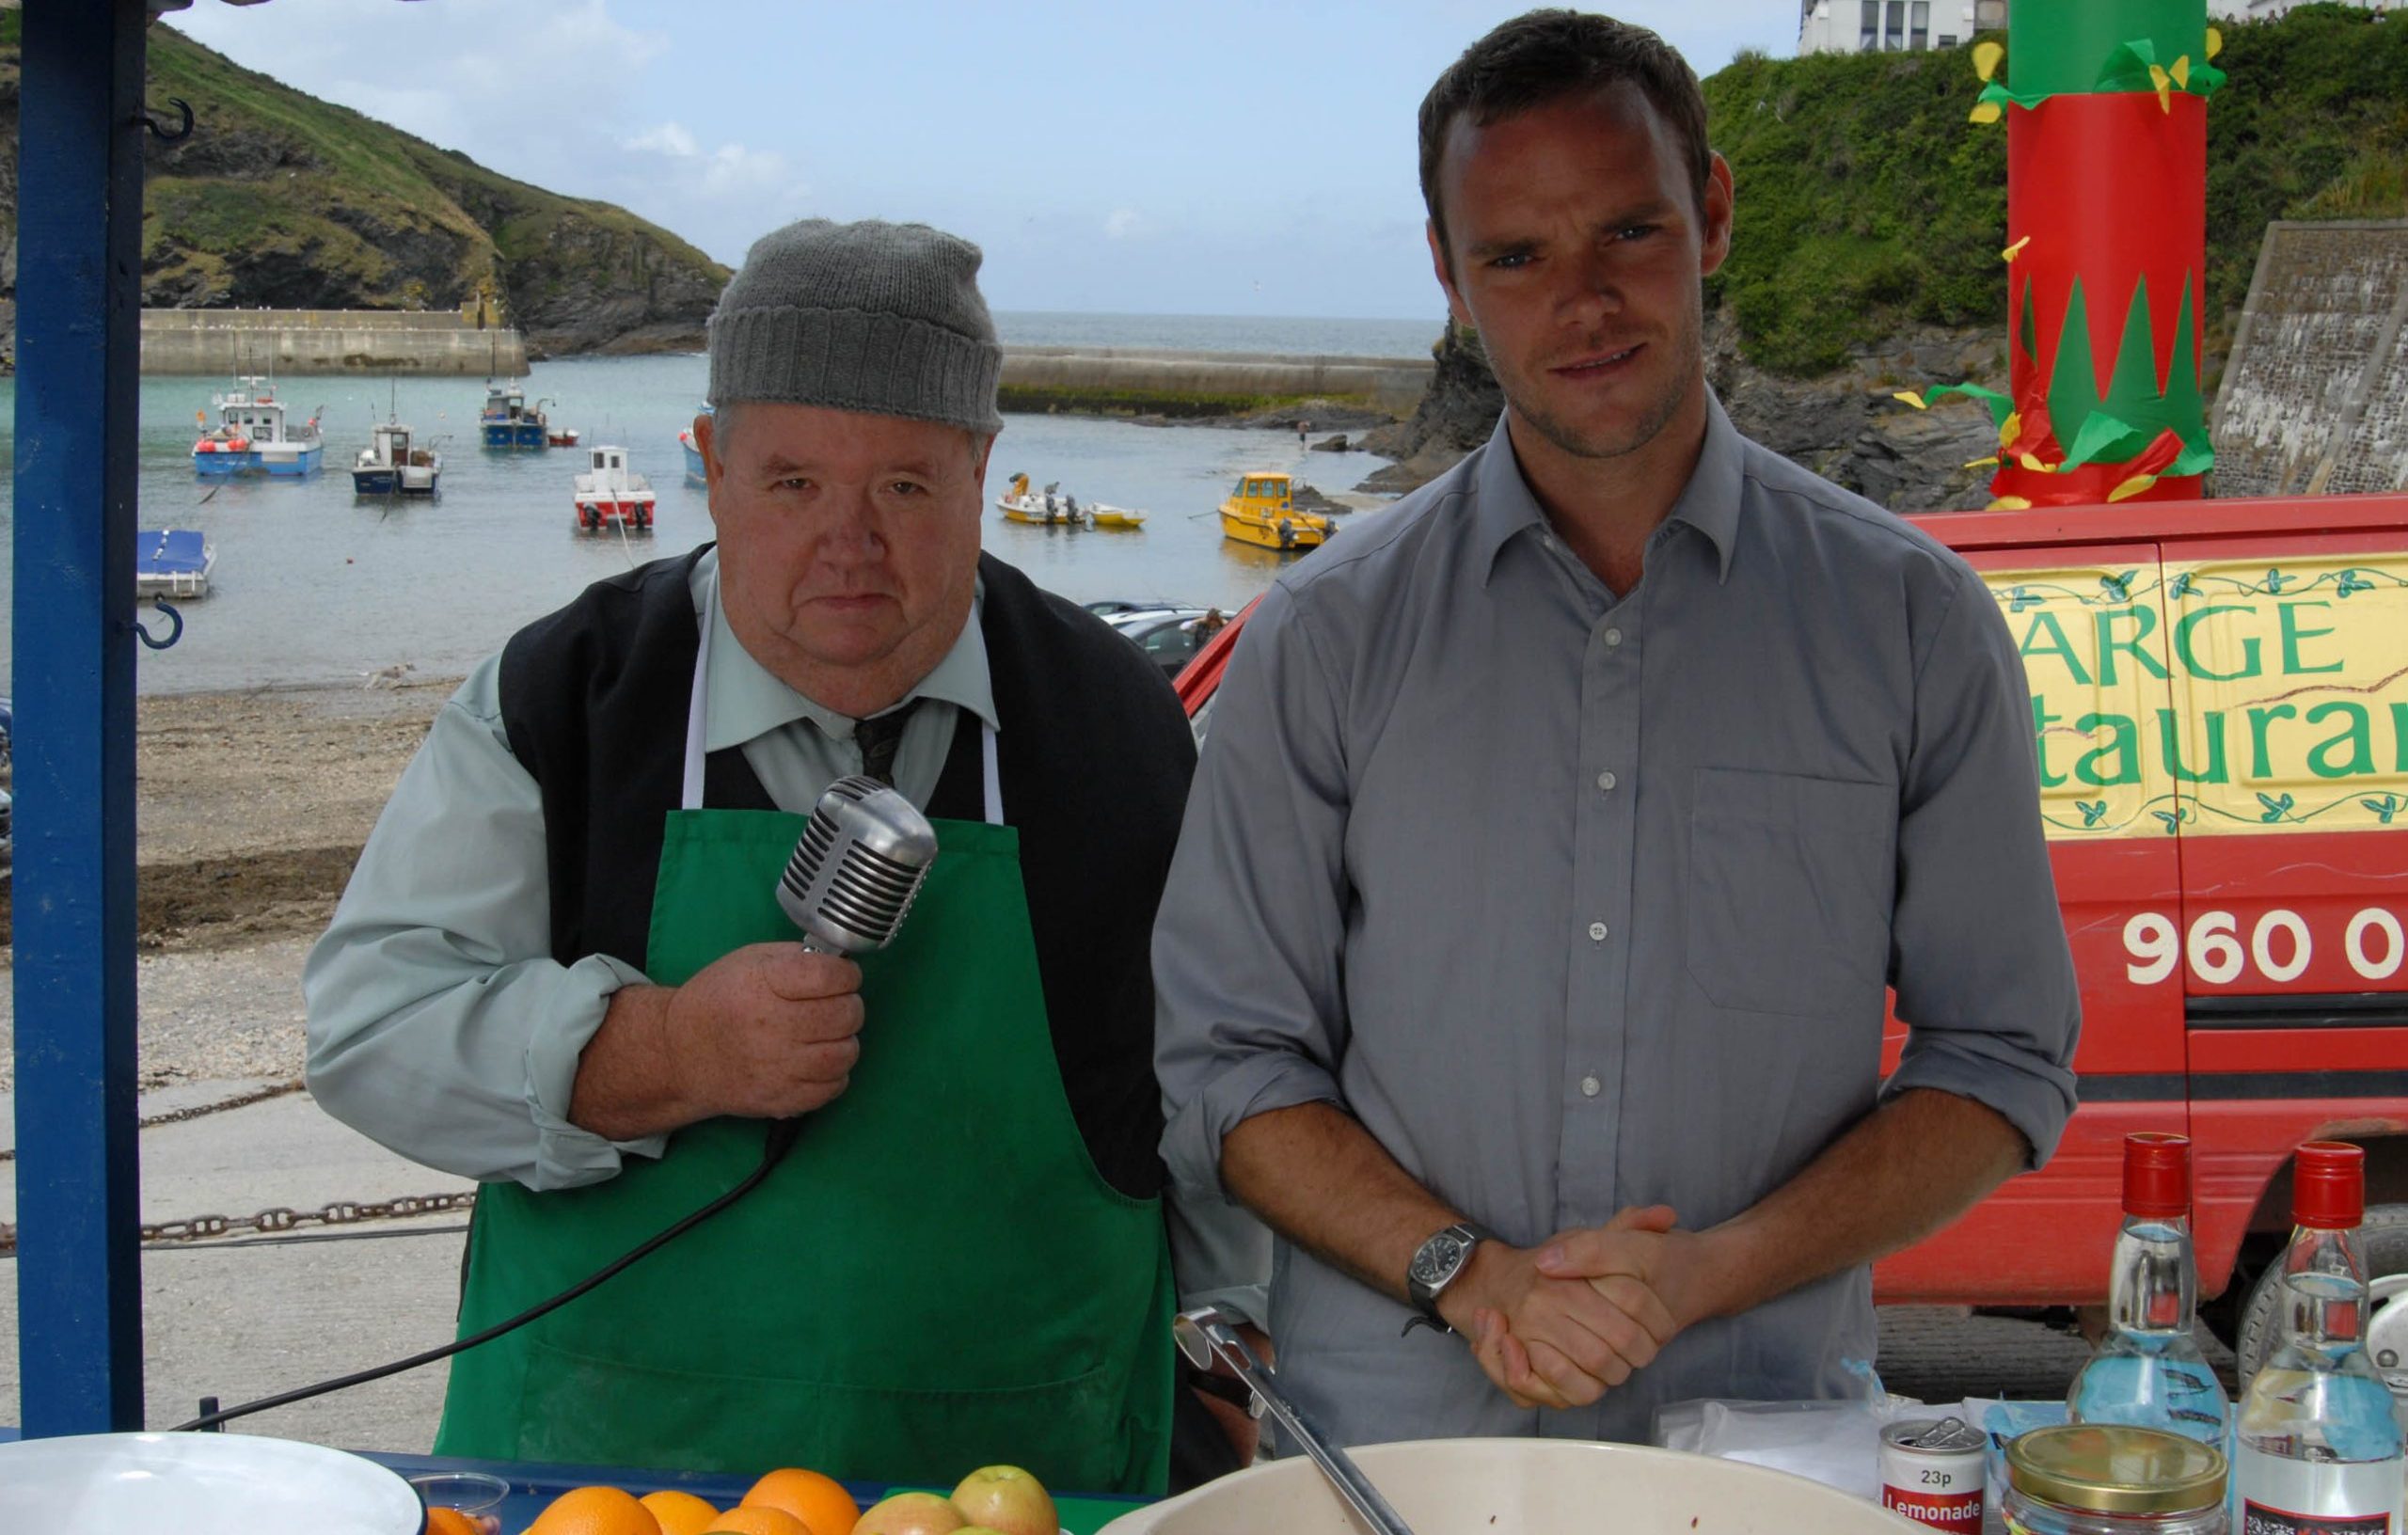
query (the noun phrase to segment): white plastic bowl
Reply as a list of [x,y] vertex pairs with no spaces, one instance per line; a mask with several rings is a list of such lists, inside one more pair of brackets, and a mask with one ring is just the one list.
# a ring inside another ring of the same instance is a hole
[[314,1445],[242,1433],[107,1433],[0,1443],[0,1531],[90,1535],[419,1535],[424,1522],[420,1497],[398,1474],[357,1456]]
[[[1567,1535],[1579,1530],[1628,1535],[1928,1535],[1929,1531],[1847,1495],[1805,1479],[1754,1465],[1653,1448],[1540,1439],[1459,1439],[1370,1445],[1352,1451],[1360,1467],[1418,1535]],[[1238,1473],[1111,1522],[1101,1535],[1357,1535],[1366,1530],[1309,1460],[1299,1454]]]

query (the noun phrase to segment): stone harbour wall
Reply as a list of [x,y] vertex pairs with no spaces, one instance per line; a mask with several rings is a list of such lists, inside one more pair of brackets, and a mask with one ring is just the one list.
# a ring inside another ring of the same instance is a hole
[[2218,457],[2210,486],[2217,497],[2389,492],[2408,488],[2408,350],[2401,341],[2408,320],[2408,220],[2315,223],[2279,221],[2269,225],[2217,400],[2210,431]]
[[145,309],[142,319],[141,370],[146,373],[219,376],[256,373],[280,376],[358,372],[523,377],[528,363],[525,342],[515,328],[477,328],[451,311]]

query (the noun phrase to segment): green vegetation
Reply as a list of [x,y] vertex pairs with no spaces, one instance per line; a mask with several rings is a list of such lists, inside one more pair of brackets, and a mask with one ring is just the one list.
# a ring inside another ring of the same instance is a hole
[[1038,414],[1058,413],[1096,416],[1150,416],[1176,419],[1253,416],[1316,404],[1378,408],[1369,396],[1322,394],[1317,396],[1222,393],[1178,393],[1134,389],[1004,384],[999,387],[999,408],[1005,412]]
[[[1729,306],[1748,360],[1775,372],[1804,377],[1840,366],[1851,346],[1916,324],[2004,327],[2005,128],[1966,120],[1978,87],[1967,47],[1944,53],[1814,56],[1781,62],[1745,55],[1705,82],[1714,144],[1731,161],[1737,188],[1737,230],[1731,261],[1709,287],[1709,300]],[[2238,321],[2266,223],[2273,219],[2408,217],[2408,25],[2353,7],[2314,4],[2274,22],[2226,27],[2221,66],[2232,78],[2209,104],[2207,349],[2221,354]]]
[[[148,31],[150,101],[183,98],[194,106],[198,129],[188,140],[148,148],[143,262],[147,304],[197,307],[455,308],[488,293],[519,325],[570,346],[607,344],[614,329],[592,314],[632,294],[647,299],[639,324],[698,332],[728,272],[688,243],[612,205],[555,196],[238,65],[160,24]],[[22,18],[0,10],[0,106],[13,119]],[[0,223],[13,226],[13,207],[0,206]]]

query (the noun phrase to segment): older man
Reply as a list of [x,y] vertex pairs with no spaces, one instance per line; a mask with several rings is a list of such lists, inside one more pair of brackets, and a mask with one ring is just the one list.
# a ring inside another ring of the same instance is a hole
[[[1479,329],[1507,404],[1494,437],[1457,468],[1284,576],[1249,624],[1228,673],[1158,928],[1159,1067],[1173,1111],[1164,1147],[1183,1183],[1253,1205],[1285,1239],[1271,1316],[1290,1392],[1345,1441],[1480,1433],[1644,1438],[1654,1406],[1685,1397],[1814,1398],[1861,1390],[1875,1343],[1867,1263],[1944,1224],[2008,1174],[2047,1158],[2071,1107],[2078,999],[2039,823],[2029,699],[2012,640],[1979,578],[1932,538],[1739,436],[1704,383],[1701,287],[1729,249],[1735,195],[1692,71],[1651,32],[1559,9],[1503,23],[1439,79],[1420,110],[1420,162],[1434,265],[1456,321]],[[1912,1032],[1899,1071],[1877,1090],[1886,984]]]
[[[308,970],[311,1087],[330,1111],[409,1157],[485,1180],[468,1249],[464,1336],[556,1293],[740,1182],[764,1162],[765,1122],[803,1116],[799,1144],[754,1192],[593,1293],[454,1361],[438,1449],[473,1456],[753,1470],[797,1464],[863,1480],[947,1480],[989,1461],[1017,1462],[1060,1487],[1152,1491],[1164,1484],[1174,1388],[1145,945],[1194,756],[1180,709],[1142,654],[978,548],[1000,356],[968,243],[922,227],[807,221],[758,242],[710,322],[710,415],[697,421],[718,544],[611,578],[516,634],[445,706],[397,790]],[[883,777],[931,815],[942,851],[894,946],[855,963],[804,951],[772,894],[809,808],[836,776]]]

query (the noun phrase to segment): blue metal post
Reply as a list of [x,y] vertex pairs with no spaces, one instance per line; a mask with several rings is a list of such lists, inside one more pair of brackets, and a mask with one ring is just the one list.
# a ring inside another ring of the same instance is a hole
[[144,32],[143,0],[26,0],[22,16],[13,613],[17,828],[13,905],[21,1391],[21,1424],[28,1436],[139,1429],[143,1409],[135,1050],[133,580],[135,519]]

